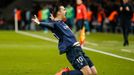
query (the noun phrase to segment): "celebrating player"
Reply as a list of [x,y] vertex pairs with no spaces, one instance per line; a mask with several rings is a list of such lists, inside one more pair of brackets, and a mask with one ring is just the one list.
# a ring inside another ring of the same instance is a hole
[[[43,27],[48,27],[56,37],[57,39],[58,37],[59,43],[58,45],[60,54],[66,53],[66,56],[69,62],[71,63],[75,70],[70,70],[64,69],[57,73],[55,74],[58,75],[96,75],[97,73],[97,71],[91,60],[90,61],[89,57],[87,57],[80,46],[79,41],[78,43],[74,35],[70,29],[63,21],[63,20],[65,17],[66,11],[64,7],[65,6],[58,6],[58,9],[53,12],[57,12],[55,14],[51,15],[51,21],[48,23],[44,22],[40,22],[37,18],[36,16],[32,19],[34,22]],[[56,15],[54,18],[53,15],[54,15],[56,14]]]

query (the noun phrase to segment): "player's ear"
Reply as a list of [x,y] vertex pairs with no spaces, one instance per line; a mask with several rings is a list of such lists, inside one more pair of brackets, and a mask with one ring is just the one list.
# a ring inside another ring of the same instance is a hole
[[59,12],[58,10],[57,15],[61,14],[60,10]]

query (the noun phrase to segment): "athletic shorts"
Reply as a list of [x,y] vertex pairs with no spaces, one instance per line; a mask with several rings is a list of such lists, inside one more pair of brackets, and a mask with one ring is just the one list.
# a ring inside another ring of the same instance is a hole
[[81,19],[77,21],[76,24],[76,31],[77,31],[81,30],[84,24],[84,20],[82,19]]
[[86,56],[84,52],[83,52],[81,47],[80,46],[77,46],[69,48],[67,52],[66,53],[67,58],[73,67],[74,69],[79,70],[83,68],[84,66],[89,65],[89,67],[92,67],[93,65],[92,61],[89,59],[90,58]]

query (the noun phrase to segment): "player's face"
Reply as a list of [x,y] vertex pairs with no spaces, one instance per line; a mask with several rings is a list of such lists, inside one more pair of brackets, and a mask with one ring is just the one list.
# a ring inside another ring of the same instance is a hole
[[123,0],[124,3],[127,3],[129,1],[127,0]]
[[66,12],[66,8],[65,10],[64,6],[60,6],[60,15],[61,13],[62,17],[65,17]]
[[77,0],[76,3],[79,4],[77,5],[82,4],[82,0]]

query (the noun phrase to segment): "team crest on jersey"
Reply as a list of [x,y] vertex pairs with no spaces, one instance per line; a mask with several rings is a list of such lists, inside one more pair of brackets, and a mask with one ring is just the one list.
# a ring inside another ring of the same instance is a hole
[[66,25],[67,26],[63,26],[64,29],[68,29],[70,28]]

